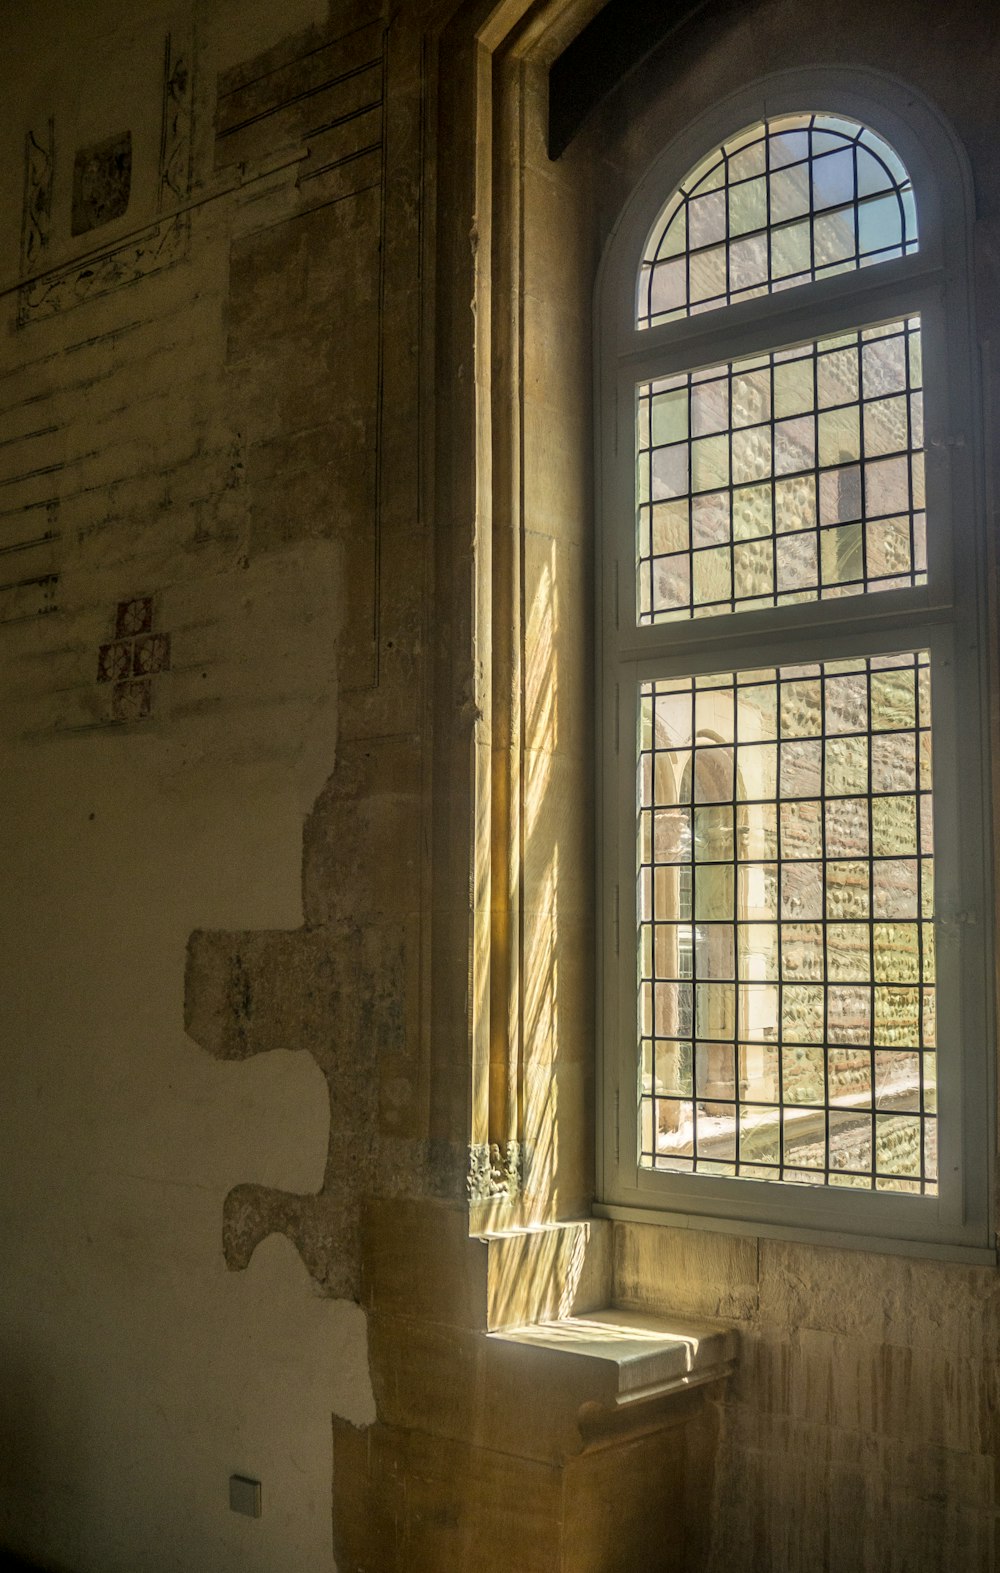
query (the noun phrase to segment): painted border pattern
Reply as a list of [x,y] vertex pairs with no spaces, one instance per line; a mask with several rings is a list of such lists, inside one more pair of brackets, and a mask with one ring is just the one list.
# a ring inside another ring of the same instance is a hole
[[172,35],[168,34],[165,41],[159,176],[158,206],[162,210],[184,201],[190,196],[192,181],[193,88],[194,76],[189,48],[178,49]]
[[54,140],[54,120],[50,118],[41,137],[29,129],[25,139],[25,170],[21,242],[21,266],[22,276],[32,273],[42,262],[50,240],[55,157]]
[[[22,226],[22,284],[18,292],[17,327],[21,328],[97,297],[137,283],[186,257],[191,227],[186,214],[176,214],[100,254],[75,261],[32,280],[26,276],[37,269],[50,240],[54,149],[54,120],[49,120],[47,146],[30,131],[26,143],[25,193]],[[194,71],[189,48],[179,49],[169,33],[165,40],[161,135],[157,201],[161,211],[187,199],[191,191]]]

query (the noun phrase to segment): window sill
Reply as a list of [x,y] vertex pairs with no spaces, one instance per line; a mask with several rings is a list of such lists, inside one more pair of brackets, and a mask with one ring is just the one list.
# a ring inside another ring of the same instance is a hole
[[659,1399],[722,1379],[732,1372],[737,1352],[737,1333],[718,1324],[698,1323],[609,1307],[538,1324],[491,1333],[489,1338],[538,1352],[539,1358],[569,1362],[576,1367],[576,1374],[586,1381],[591,1403],[609,1413],[646,1400]]

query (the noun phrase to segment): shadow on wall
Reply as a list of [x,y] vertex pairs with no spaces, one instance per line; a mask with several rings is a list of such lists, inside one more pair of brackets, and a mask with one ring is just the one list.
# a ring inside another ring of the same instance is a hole
[[[76,1425],[59,1434],[41,1429],[46,1411],[45,1398],[51,1384],[38,1361],[32,1358],[31,1337],[25,1336],[15,1344],[8,1343],[0,1352],[0,1573],[69,1573],[66,1569],[50,1564],[27,1563],[3,1548],[12,1509],[16,1509],[17,1522],[43,1534],[46,1515],[52,1510],[50,1475],[54,1458],[58,1463],[57,1476],[65,1483],[58,1508],[65,1508],[65,1497],[72,1494],[86,1461],[83,1416],[78,1412]],[[58,1375],[64,1395],[72,1386],[72,1375],[64,1369]]]

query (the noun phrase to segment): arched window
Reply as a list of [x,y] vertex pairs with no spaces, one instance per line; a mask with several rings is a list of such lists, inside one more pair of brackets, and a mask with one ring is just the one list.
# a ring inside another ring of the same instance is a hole
[[827,72],[810,82],[769,84],[766,111],[751,116],[752,93],[695,129],[658,159],[627,206],[604,263],[600,293],[602,587],[604,1195],[607,1210],[668,1208],[748,1226],[853,1231],[960,1251],[987,1246],[988,916],[983,765],[982,535],[976,493],[963,162],[945,127],[910,97],[905,115]]
[[913,186],[900,159],[885,140],[857,121],[812,112],[771,117],[730,138],[699,162],[668,200],[649,233],[639,272],[637,326],[647,327],[916,252],[918,243]]

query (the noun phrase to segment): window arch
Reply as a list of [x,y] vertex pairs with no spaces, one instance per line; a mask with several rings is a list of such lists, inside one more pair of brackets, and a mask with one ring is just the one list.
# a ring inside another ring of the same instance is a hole
[[[827,71],[746,93],[678,140],[652,167],[625,210],[603,264],[599,294],[603,788],[604,1191],[607,1209],[667,1207],[744,1226],[855,1231],[956,1250],[986,1247],[988,1012],[985,933],[982,648],[966,634],[982,615],[968,300],[964,163],[949,134],[928,108],[880,79],[877,96]],[[701,805],[697,783],[716,783]]]
[[911,178],[895,150],[868,126],[842,116],[809,113],[773,116],[729,138],[699,162],[668,199],[653,225],[642,254],[637,295],[637,327],[647,327],[791,287],[913,253],[918,249],[916,213]]

